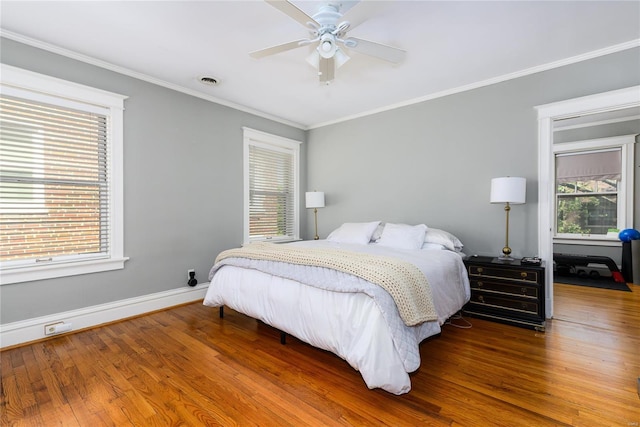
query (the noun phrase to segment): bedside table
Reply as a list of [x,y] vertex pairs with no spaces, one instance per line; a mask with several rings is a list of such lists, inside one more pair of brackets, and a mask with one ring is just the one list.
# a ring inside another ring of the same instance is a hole
[[540,331],[545,331],[545,270],[544,263],[539,266],[521,264],[519,260],[504,262],[493,257],[477,256],[471,256],[464,261],[470,281],[471,291],[471,299],[463,309],[464,313],[477,317]]

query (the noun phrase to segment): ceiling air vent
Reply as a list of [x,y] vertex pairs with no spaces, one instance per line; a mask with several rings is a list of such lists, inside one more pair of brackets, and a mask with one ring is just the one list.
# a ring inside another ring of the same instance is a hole
[[200,79],[199,80],[202,84],[210,86],[217,86],[219,83],[218,79],[208,76],[202,76],[198,78]]

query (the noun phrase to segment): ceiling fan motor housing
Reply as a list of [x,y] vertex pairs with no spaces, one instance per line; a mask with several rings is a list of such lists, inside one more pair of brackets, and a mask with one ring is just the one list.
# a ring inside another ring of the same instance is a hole
[[321,32],[331,31],[335,30],[337,22],[342,16],[337,6],[332,5],[325,5],[320,7],[319,11],[313,17],[315,21],[321,25]]

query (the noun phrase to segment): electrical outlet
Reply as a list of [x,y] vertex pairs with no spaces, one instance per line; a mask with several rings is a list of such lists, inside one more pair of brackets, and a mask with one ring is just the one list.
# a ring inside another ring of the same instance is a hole
[[72,324],[63,321],[50,324],[44,326],[44,332],[45,336],[53,335],[71,331],[72,329]]
[[189,280],[191,278],[190,273],[194,273],[195,275],[195,269],[188,269],[187,274],[187,280]]
[[44,326],[44,331],[45,335],[51,335],[56,334],[56,327],[57,325],[61,325],[64,323],[62,322],[56,322],[58,323],[49,324]]

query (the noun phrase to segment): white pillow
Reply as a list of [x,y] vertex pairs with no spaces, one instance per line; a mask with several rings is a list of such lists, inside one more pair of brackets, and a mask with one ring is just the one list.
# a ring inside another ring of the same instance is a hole
[[386,223],[377,245],[403,249],[420,249],[424,242],[427,226],[423,224],[412,226],[405,224],[400,224]]
[[460,252],[462,250],[463,246],[462,242],[455,236],[450,233],[443,230],[432,228],[428,228],[427,233],[426,231],[424,242],[427,243],[433,243],[440,244],[444,246],[448,249],[452,251]]
[[340,227],[329,234],[327,241],[343,243],[368,244],[373,234],[380,222],[381,221],[373,221],[375,222],[359,223],[343,223]]

